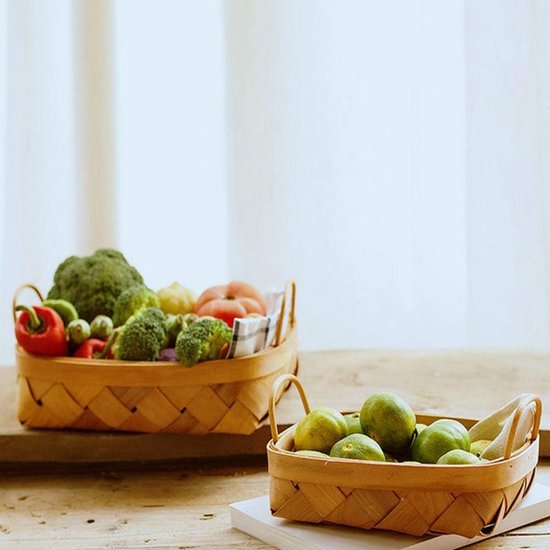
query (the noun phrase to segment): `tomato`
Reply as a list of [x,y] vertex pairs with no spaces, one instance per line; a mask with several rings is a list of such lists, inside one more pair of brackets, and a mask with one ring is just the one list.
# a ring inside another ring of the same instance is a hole
[[226,285],[222,285],[211,287],[204,291],[197,300],[193,312],[200,316],[211,316],[223,320],[232,328],[235,318],[242,318],[252,314],[266,315],[267,311],[267,304],[265,298],[261,292],[251,285],[240,281],[233,281]]

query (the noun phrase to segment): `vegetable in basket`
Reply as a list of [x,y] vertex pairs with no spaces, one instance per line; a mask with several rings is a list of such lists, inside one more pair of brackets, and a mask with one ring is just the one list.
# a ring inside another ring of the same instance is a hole
[[118,297],[115,303],[113,316],[112,320],[115,327],[124,325],[129,318],[137,313],[141,309],[149,307],[159,308],[160,303],[156,294],[150,289],[143,285],[137,285],[124,290]]
[[101,339],[105,339],[109,338],[112,334],[114,329],[113,322],[111,318],[105,315],[97,315],[90,324],[91,336],[93,338]]
[[62,356],[67,355],[68,349],[68,344],[65,334],[65,328],[62,317],[52,308],[38,306],[30,307],[19,305],[14,309],[21,312],[16,320],[15,329],[15,334],[17,342],[24,350],[31,354],[51,356]]
[[234,319],[246,317],[251,314],[267,315],[267,303],[264,295],[251,285],[243,282],[234,281],[226,285],[215,286],[207,289],[199,296],[193,312],[200,316],[213,316],[226,322],[229,327],[233,327]]
[[74,305],[66,300],[60,299],[47,299],[42,302],[42,306],[51,308],[55,310],[62,318],[65,326],[68,326],[70,322],[75,320],[79,318],[78,313]]
[[191,290],[184,287],[179,282],[175,282],[170,285],[157,291],[157,295],[160,301],[160,308],[167,314],[186,314],[192,312],[196,302],[196,296]]
[[104,359],[112,357],[111,349],[119,333],[113,333],[112,337],[107,341],[95,338],[89,338],[80,345],[73,355],[73,357],[89,359]]
[[93,254],[86,257],[71,256],[64,260],[58,267],[54,276],[54,284],[48,294],[47,299],[64,299],[73,304],[79,313],[80,317],[90,322],[99,314],[112,316],[116,300],[123,291],[130,287],[143,284],[143,279],[139,272],[127,262],[122,253],[113,249],[99,249]]
[[203,318],[192,323],[187,329],[182,331],[177,337],[175,347],[178,361],[188,368],[199,362],[223,358],[227,352],[232,338],[232,331],[224,321],[217,319]]
[[183,315],[178,315],[168,314],[165,318],[163,322],[163,327],[165,331],[165,339],[163,343],[163,348],[174,348],[177,337],[181,331],[187,327],[185,320]]
[[81,344],[91,336],[91,331],[90,324],[83,319],[77,319],[70,322],[66,329],[66,336],[69,344],[73,346],[77,346]]
[[163,324],[164,318],[162,311],[157,308],[146,308],[135,316],[129,319],[125,325],[119,329],[120,331],[114,354],[117,359],[137,361],[154,361],[158,359],[165,339],[165,332]]

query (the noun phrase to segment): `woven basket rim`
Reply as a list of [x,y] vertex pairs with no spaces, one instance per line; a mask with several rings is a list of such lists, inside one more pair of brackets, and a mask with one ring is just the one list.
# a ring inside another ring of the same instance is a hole
[[[466,492],[492,491],[512,485],[523,478],[536,467],[538,460],[540,436],[523,447],[508,459],[472,465],[441,465],[380,462],[350,459],[311,457],[297,454],[285,448],[293,437],[296,423],[281,433],[276,443],[271,439],[267,445],[268,471],[270,476],[295,482],[308,482],[362,489],[409,489]],[[420,417],[437,419],[443,416],[417,415]]]
[[188,368],[176,362],[140,362],[103,359],[82,359],[70,357],[49,357],[32,355],[23,350],[19,345],[15,346],[16,363],[18,374],[27,378],[55,382],[63,382],[69,377],[77,377],[84,383],[88,382],[97,383],[100,379],[105,386],[116,385],[131,387],[149,385],[153,380],[157,385],[161,380],[163,386],[229,383],[244,380],[251,380],[269,375],[280,369],[280,357],[286,357],[292,350],[297,348],[297,328],[295,323],[284,340],[278,347],[273,346],[258,353],[242,357],[210,361]]

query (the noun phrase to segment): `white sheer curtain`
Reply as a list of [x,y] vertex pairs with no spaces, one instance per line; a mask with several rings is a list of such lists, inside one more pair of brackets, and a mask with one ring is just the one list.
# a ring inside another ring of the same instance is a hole
[[550,7],[542,0],[415,2],[312,1],[102,2],[56,0],[49,3],[3,1],[0,24],[7,27],[7,63],[1,91],[7,97],[2,196],[0,256],[2,271],[0,363],[13,362],[9,302],[15,285],[31,279],[47,290],[56,264],[67,255],[88,253],[98,246],[119,246],[154,289],[175,279],[196,289],[232,278],[247,279],[262,287],[278,286],[291,276],[297,280],[301,348],[547,347],[550,341],[549,250],[550,195]]

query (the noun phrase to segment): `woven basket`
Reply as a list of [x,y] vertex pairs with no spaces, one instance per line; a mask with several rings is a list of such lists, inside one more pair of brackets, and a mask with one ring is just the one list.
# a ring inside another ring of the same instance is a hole
[[[29,428],[78,429],[87,430],[114,430],[134,432],[170,432],[201,435],[209,433],[242,434],[247,435],[253,433],[266,417],[270,390],[275,379],[283,373],[295,373],[298,366],[295,312],[296,285],[291,280],[285,290],[273,345],[264,351],[245,357],[205,362],[190,368],[171,362],[138,362],[107,360],[87,360],[68,357],[47,358],[29,354],[16,345],[16,361],[18,373],[18,416],[21,424]],[[33,285],[25,285],[16,292],[14,304],[21,289],[30,287],[40,294]]]
[[[275,403],[281,384],[292,381],[298,388],[306,414],[310,409],[303,389],[297,378],[290,375],[283,375],[275,382],[270,398],[270,420],[273,439],[268,443],[267,450],[270,479],[270,505],[273,516],[304,522],[337,524],[367,529],[382,529],[420,536],[425,535],[458,534],[469,538],[479,535],[489,535],[529,491],[537,466],[539,443],[538,432],[541,414],[541,401],[537,396],[532,399],[536,404],[535,418],[530,441],[511,456],[512,444],[521,412],[518,407],[503,460],[476,465],[440,465],[393,463],[331,458],[326,459],[293,454],[295,425],[278,435],[275,414]],[[439,417],[417,414],[417,421],[428,424]],[[469,427],[476,421],[459,420]]]

